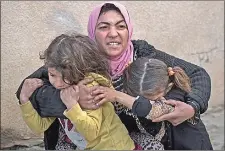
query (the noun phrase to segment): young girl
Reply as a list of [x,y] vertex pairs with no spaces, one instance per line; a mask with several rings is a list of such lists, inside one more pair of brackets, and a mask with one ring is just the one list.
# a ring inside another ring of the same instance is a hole
[[[138,97],[134,102],[131,109],[132,113],[150,120],[153,120],[165,114],[173,112],[174,107],[163,102],[164,98],[163,98],[171,89],[174,85],[182,90],[187,93],[191,91],[190,82],[189,78],[185,73],[180,67],[176,67],[172,68],[167,66],[164,62],[156,59],[151,59],[143,57],[138,59],[131,64],[125,71],[124,90],[127,94],[134,96],[140,95],[145,97]],[[155,138],[161,141],[165,133],[165,123],[164,121],[160,123],[162,124],[160,131],[156,134]],[[140,139],[141,135],[136,133],[132,133],[131,136],[136,143],[143,144],[144,140]],[[137,121],[137,123],[141,128],[141,123]],[[147,98],[150,101],[146,101]]]
[[[130,64],[126,69],[124,73],[124,87],[123,91],[132,96],[144,96],[142,97],[138,97],[134,100],[129,103],[126,103],[123,98],[125,98],[125,94],[114,90],[110,90],[107,88],[100,87],[105,90],[103,91],[102,95],[107,96],[102,100],[98,103],[99,105],[110,100],[112,102],[116,101],[122,104],[131,109],[130,115],[135,116],[142,117],[148,120],[152,120],[154,121],[161,116],[172,112],[176,106],[176,101],[166,101],[163,97],[172,90],[179,88],[180,89],[187,93],[191,92],[190,81],[184,70],[179,67],[169,67],[163,62],[159,60],[142,57],[143,58],[139,58]],[[177,144],[173,144],[176,148],[201,149],[207,148],[206,144],[211,144],[210,142],[208,133],[204,134],[199,130],[206,131],[205,126],[201,126],[197,121],[192,118],[179,125],[173,126],[166,121],[161,122],[161,128],[159,132],[154,136],[157,140],[161,141],[165,134],[165,128],[172,130],[176,133],[176,136],[171,136],[173,140],[176,140]],[[145,146],[148,142],[143,135],[147,132],[142,126],[139,120],[136,120],[137,125],[143,133],[138,133],[132,132],[130,135],[135,142],[142,146]],[[176,100],[184,100],[179,98],[180,96],[184,96],[183,94],[179,95],[178,93]],[[201,119],[199,122],[202,123]],[[145,149],[145,147],[141,148]]]
[[[92,78],[95,80],[87,86],[99,85],[106,86],[113,89],[108,73],[108,64],[105,58],[97,48],[94,42],[86,36],[75,34],[71,36],[62,35],[54,39],[48,48],[45,52],[45,65],[48,69],[50,83],[56,88],[60,90],[60,97],[68,109],[64,111],[64,115],[69,119],[58,118],[60,125],[58,140],[55,150],[74,149],[77,147],[82,150],[84,149],[109,150],[131,150],[136,149],[141,150],[140,146],[134,144],[128,133],[128,131],[115,113],[113,105],[109,102],[104,104],[96,110],[85,110],[80,107],[79,102],[79,89],[77,85],[79,81],[85,78]],[[24,120],[31,129],[36,132],[42,132],[46,131],[56,118],[53,117],[41,118],[28,100],[21,99],[21,107]],[[28,94],[23,94],[27,92],[23,89],[27,89],[26,86],[32,79],[27,79],[24,83],[23,87],[21,91],[21,95],[27,95],[29,97],[36,88],[40,86],[40,81],[35,88],[35,83],[33,83],[33,87]],[[162,146],[157,149],[163,149],[163,145],[155,140],[155,142]]]

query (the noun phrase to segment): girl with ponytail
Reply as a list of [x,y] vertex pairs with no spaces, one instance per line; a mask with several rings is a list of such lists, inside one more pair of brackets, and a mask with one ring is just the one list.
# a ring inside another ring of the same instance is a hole
[[[163,118],[168,115],[177,113],[173,110],[176,108],[177,102],[188,103],[183,101],[183,97],[185,93],[191,93],[191,83],[189,78],[185,72],[182,68],[177,66],[173,67],[168,67],[164,62],[157,59],[151,59],[144,57],[141,58],[139,58],[133,62],[125,69],[124,74],[124,88],[123,90],[126,94],[114,90],[104,89],[105,99],[101,100],[98,104],[101,104],[107,100],[113,102],[117,101],[127,107],[126,113],[130,115],[136,117],[136,123],[138,127],[142,132],[134,132],[130,133],[131,138],[138,144],[146,144],[146,134],[146,130],[145,126],[147,122],[149,126],[152,125],[152,129],[155,129],[154,124],[159,129],[157,133],[151,137],[165,144],[164,140],[168,140],[168,137],[173,137],[172,140],[175,140],[179,143],[173,144],[178,148],[187,148],[191,149],[196,148],[201,149],[198,142],[205,140],[204,144],[209,142],[209,137],[204,125],[200,119],[197,120],[193,117],[178,125],[172,125],[169,121],[165,121]],[[173,100],[166,100],[164,96],[166,97],[171,91],[175,92],[178,89],[176,98]],[[127,103],[124,99],[129,95],[137,98],[136,99]],[[200,135],[200,131],[204,131],[204,135]],[[198,126],[200,122],[202,126]],[[191,135],[194,139],[190,138]]]

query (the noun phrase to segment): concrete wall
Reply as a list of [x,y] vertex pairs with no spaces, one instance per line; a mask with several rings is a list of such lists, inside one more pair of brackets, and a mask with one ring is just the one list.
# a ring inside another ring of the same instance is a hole
[[[32,136],[31,132],[24,123],[22,119],[15,95],[16,90],[23,79],[34,71],[44,63],[39,60],[39,51],[45,50],[53,38],[66,31],[75,30],[87,35],[86,28],[89,14],[93,7],[102,2],[84,1],[65,2],[61,1],[36,1],[32,2],[18,1],[3,1],[1,4],[1,62],[1,130],[5,135],[16,137]],[[224,3],[223,1],[217,1],[213,2],[207,1],[173,1],[169,2],[157,1],[122,1],[121,3],[126,5],[132,18],[134,26],[134,30],[133,39],[146,39],[149,43],[153,45],[158,49],[165,51],[176,56],[204,67],[208,72],[212,79],[212,93],[210,101],[210,107],[223,104],[224,98]]]

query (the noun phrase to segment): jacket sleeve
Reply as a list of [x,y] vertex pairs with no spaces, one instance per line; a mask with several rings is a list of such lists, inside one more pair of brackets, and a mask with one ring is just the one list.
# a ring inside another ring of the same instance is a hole
[[83,111],[80,107],[80,106],[77,102],[77,104],[73,106],[70,110],[64,112],[64,113],[69,120],[75,125],[76,125],[76,128],[79,133],[83,134],[84,137],[89,141],[93,141],[98,136],[100,129],[102,121],[102,107],[99,108],[95,110],[87,110]]
[[41,87],[35,90],[35,91],[30,98],[29,98],[34,108],[38,113],[41,117],[49,117],[66,118],[63,114],[63,113],[66,108],[66,107],[63,103],[60,98],[60,91],[53,87],[50,83],[48,79],[48,73],[47,68],[46,68],[43,66],[41,67],[33,73],[23,80],[18,89],[16,93],[16,96],[19,101],[19,98],[23,84],[25,80],[25,79],[34,78],[38,78],[43,80],[44,81],[44,85]]
[[200,113],[204,113],[207,109],[208,107],[208,103],[211,93],[211,81],[210,77],[207,72],[203,68],[183,60],[175,57],[166,53],[156,49],[145,41],[141,40],[137,40],[139,41],[134,42],[134,49],[138,49],[136,52],[137,57],[148,57],[158,59],[165,62],[168,66],[175,67],[173,66],[178,66],[185,70],[186,73],[189,77],[191,81],[191,86],[192,90],[191,92],[186,94],[185,99],[186,102],[191,101],[195,102],[199,105],[200,109]]
[[44,118],[40,117],[40,116],[33,107],[30,102],[29,100],[27,103],[20,105],[21,110],[22,112],[22,116],[25,122],[32,131],[36,133],[42,133],[47,130],[54,121],[55,119],[54,117]]
[[[156,118],[162,115],[172,112],[174,109],[172,106],[165,103],[161,101],[154,101],[151,103],[149,99],[142,96],[139,96],[134,102],[132,106],[131,112],[135,114],[140,117],[146,117],[147,119],[151,119],[151,120]],[[184,100],[185,92],[180,89],[173,86],[173,88],[169,91],[165,97],[165,99],[172,99],[184,102]]]

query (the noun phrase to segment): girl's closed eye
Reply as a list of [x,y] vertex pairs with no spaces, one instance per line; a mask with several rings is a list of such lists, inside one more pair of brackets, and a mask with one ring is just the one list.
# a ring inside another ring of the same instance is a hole
[[49,75],[52,77],[56,76],[55,75],[49,72]]

